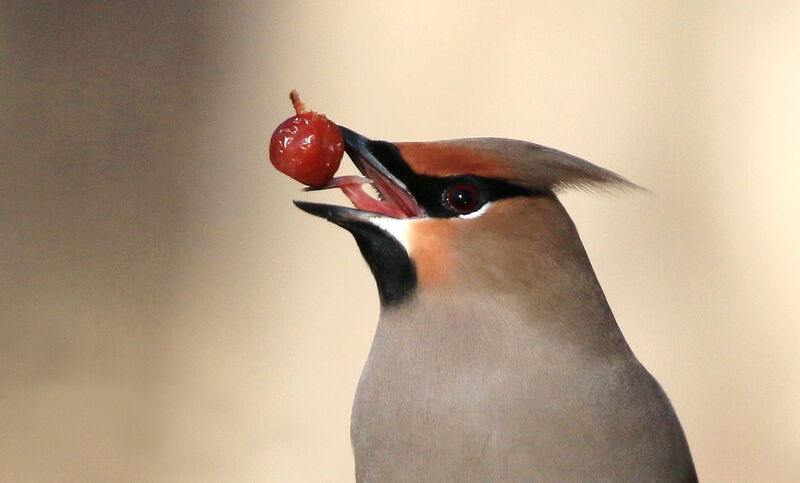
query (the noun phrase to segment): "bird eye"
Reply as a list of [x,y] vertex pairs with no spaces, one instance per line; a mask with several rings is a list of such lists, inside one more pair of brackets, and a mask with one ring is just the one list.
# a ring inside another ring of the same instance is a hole
[[480,194],[475,186],[464,184],[458,184],[450,187],[443,192],[443,200],[446,207],[455,212],[461,214],[467,214],[473,212],[481,206]]

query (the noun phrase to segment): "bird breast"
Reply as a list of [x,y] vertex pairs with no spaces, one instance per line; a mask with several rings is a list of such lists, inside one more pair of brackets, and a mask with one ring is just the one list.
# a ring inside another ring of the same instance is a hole
[[[485,301],[458,312],[430,310],[443,304],[422,305],[417,296],[408,306],[383,314],[355,397],[351,429],[358,481],[521,481],[548,480],[586,480],[603,476],[648,479],[680,462],[673,457],[683,438],[668,402],[653,379],[629,353],[607,354],[574,347],[575,341],[556,339],[506,306]],[[651,459],[650,474],[621,474],[620,463],[638,458]],[[667,421],[667,426],[654,425],[654,421]]]

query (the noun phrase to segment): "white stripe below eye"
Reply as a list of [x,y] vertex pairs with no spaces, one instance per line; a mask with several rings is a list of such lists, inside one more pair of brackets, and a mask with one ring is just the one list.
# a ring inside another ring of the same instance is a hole
[[386,232],[394,238],[405,248],[407,253],[409,250],[409,233],[410,223],[414,222],[414,218],[400,219],[382,216],[371,217],[369,221]]
[[[401,219],[384,216],[376,216],[369,219],[371,223],[380,228],[398,241],[405,249],[408,253],[410,246],[409,236],[411,224],[419,219],[413,218],[409,218]],[[457,216],[458,218],[465,219],[472,219],[480,217],[488,210],[492,203],[488,202],[479,209],[471,213]]]
[[457,216],[460,218],[465,219],[471,219],[476,218],[481,216],[487,211],[489,207],[492,203],[491,202],[487,202],[479,209],[473,212],[466,214]]

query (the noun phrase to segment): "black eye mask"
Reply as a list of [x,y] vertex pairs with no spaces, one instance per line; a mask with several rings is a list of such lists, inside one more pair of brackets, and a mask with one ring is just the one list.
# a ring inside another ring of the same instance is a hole
[[[385,168],[406,185],[410,193],[424,210],[429,217],[444,218],[454,217],[474,211],[489,202],[501,199],[522,196],[536,196],[542,194],[504,180],[473,175],[469,174],[452,176],[440,177],[431,176],[414,173],[402,158],[398,150],[393,144],[383,141],[369,141],[367,148],[382,163]],[[475,188],[477,199],[474,204],[469,202],[471,210],[465,211],[460,211],[447,201],[449,189],[459,186],[467,186]]]

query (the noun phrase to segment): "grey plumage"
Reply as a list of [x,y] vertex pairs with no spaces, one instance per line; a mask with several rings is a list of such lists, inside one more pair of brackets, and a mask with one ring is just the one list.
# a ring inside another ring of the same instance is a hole
[[[697,479],[684,434],[667,396],[633,354],[618,327],[573,224],[554,192],[564,187],[635,186],[622,178],[577,157],[531,143],[491,138],[419,143],[375,143],[343,128],[350,155],[358,165],[384,163],[412,202],[420,199],[420,212],[441,214],[399,219],[352,210],[300,204],[301,208],[329,219],[352,231],[376,277],[384,302],[374,341],[355,395],[351,432],[358,482],[631,481],[685,482]],[[423,191],[438,186],[433,177],[469,196],[462,184],[474,184],[483,204],[471,212],[440,210],[450,202],[446,192],[439,198]],[[396,276],[398,265],[408,271],[401,279]]]
[[539,202],[550,206],[528,206],[529,218],[517,222],[560,234],[556,239],[526,238],[523,230],[492,238],[485,251],[507,259],[498,265],[483,257],[458,278],[464,283],[444,291],[421,291],[404,305],[383,311],[355,399],[352,421],[352,436],[358,481],[520,481],[693,481],[694,471],[683,433],[666,395],[629,349],[612,315],[571,222],[555,198]]

